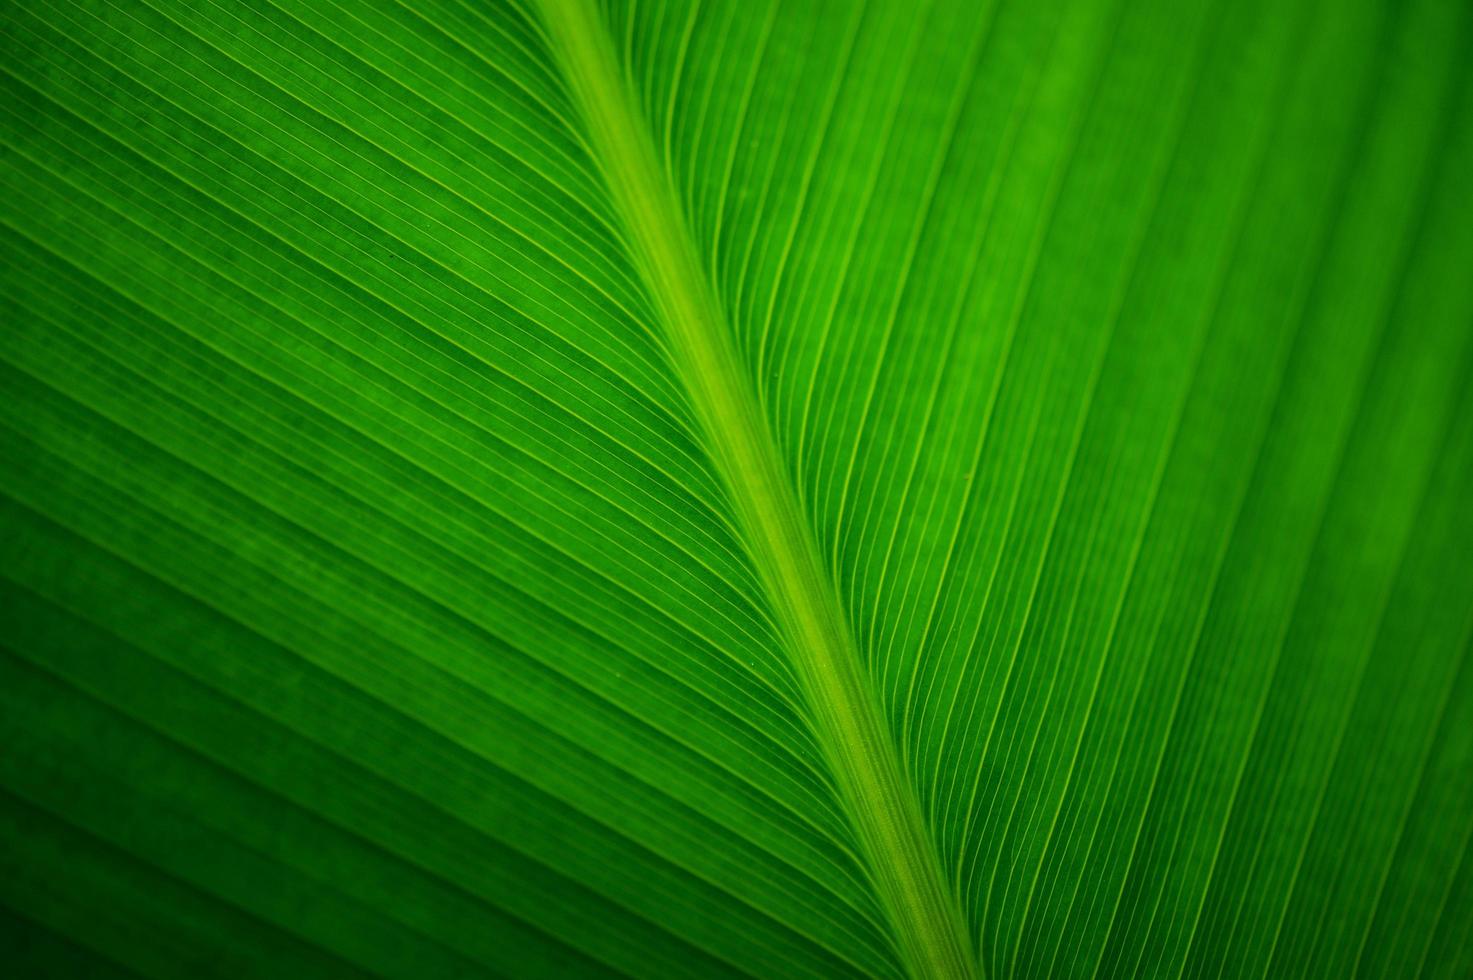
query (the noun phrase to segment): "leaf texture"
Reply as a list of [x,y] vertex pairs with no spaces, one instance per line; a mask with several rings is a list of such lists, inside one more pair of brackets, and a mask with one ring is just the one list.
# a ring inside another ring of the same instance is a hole
[[1466,977],[1473,965],[1473,17],[1462,0],[933,0],[925,1],[644,0],[13,0],[4,7],[0,427],[0,903],[6,957],[26,976]]

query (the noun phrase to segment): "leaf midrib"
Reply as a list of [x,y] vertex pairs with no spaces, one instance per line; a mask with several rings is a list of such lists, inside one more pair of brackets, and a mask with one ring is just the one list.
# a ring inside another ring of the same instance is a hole
[[893,931],[900,959],[910,974],[928,977],[976,977],[980,972],[958,904],[945,879],[916,798],[904,775],[877,701],[863,673],[853,635],[737,353],[711,282],[706,276],[670,180],[658,163],[654,142],[619,69],[610,34],[590,0],[542,0],[542,18],[591,142],[641,275],[661,317],[672,360],[699,423],[802,686],[815,731],[856,834],[877,896]]

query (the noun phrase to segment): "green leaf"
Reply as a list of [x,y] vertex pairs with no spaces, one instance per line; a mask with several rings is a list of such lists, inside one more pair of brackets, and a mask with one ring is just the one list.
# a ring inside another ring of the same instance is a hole
[[1473,969],[1473,15],[1464,0],[811,0],[360,0],[15,0],[4,7],[0,182],[0,930],[6,962],[24,976],[1264,977],[1466,977]]

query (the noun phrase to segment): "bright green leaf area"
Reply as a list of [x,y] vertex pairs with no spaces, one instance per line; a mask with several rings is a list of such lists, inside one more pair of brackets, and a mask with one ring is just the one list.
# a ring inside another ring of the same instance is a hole
[[0,23],[0,973],[24,977],[473,977],[1468,978],[1473,967],[1473,5],[1454,0],[5,0]]

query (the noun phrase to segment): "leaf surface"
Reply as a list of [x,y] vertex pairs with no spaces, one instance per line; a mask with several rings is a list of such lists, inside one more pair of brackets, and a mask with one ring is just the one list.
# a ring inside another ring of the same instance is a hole
[[384,976],[1461,977],[1473,963],[1473,335],[1473,15],[1460,0],[1109,0],[853,2],[398,0],[17,0],[4,9],[0,415],[0,899],[8,954],[34,975]]

